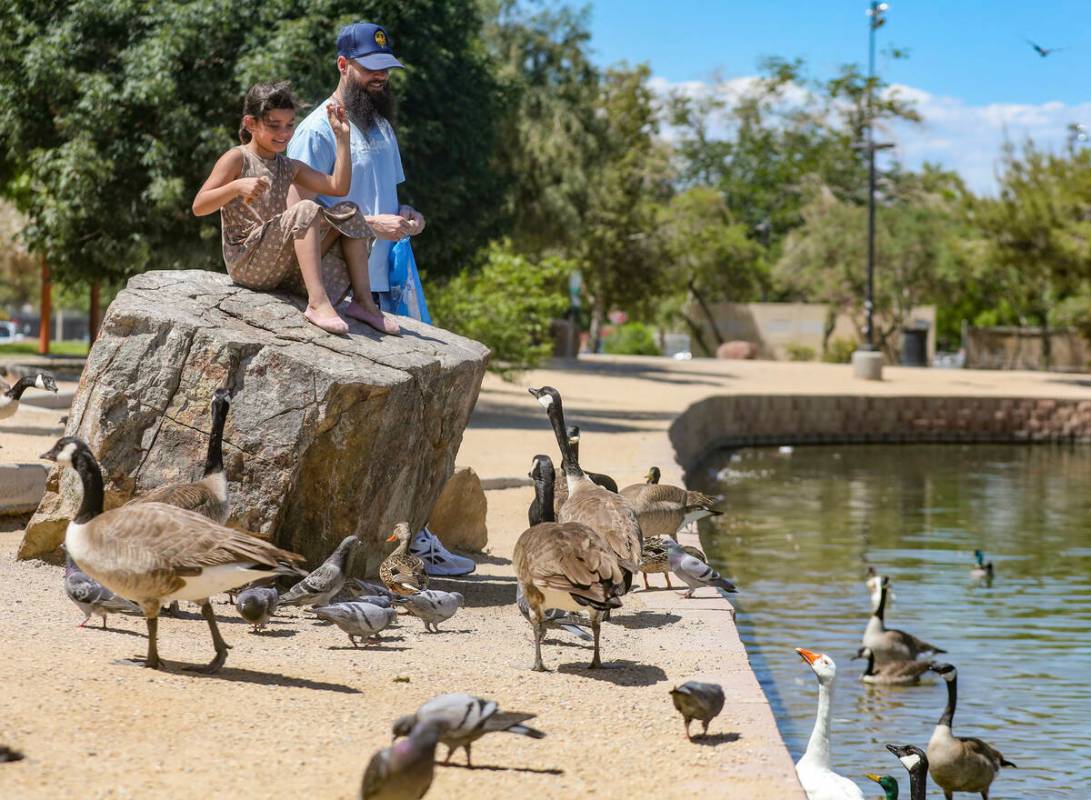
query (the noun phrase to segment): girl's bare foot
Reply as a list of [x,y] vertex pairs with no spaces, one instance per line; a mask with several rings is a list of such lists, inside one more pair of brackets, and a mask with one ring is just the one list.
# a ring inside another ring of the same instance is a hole
[[309,305],[303,313],[306,319],[318,327],[332,334],[339,335],[345,335],[348,331],[348,325],[327,302],[323,308]]
[[366,307],[353,300],[345,309],[346,315],[366,323],[380,332],[391,335],[401,335],[400,327],[391,317],[383,314],[376,306]]

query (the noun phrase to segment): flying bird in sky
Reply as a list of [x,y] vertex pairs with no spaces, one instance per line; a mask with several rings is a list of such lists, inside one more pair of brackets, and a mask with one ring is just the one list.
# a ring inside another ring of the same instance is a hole
[[1024,40],[1033,47],[1040,57],[1044,58],[1051,54],[1069,48],[1045,48],[1028,39]]

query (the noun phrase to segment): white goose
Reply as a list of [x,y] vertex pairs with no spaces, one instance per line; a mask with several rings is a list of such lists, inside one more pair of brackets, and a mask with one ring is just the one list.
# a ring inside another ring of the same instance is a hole
[[850,780],[833,772],[831,767],[829,734],[832,711],[832,688],[836,673],[836,664],[829,656],[797,647],[796,652],[807,662],[815,674],[819,685],[819,698],[816,722],[805,753],[796,764],[796,771],[800,782],[810,800],[865,800],[863,792]]

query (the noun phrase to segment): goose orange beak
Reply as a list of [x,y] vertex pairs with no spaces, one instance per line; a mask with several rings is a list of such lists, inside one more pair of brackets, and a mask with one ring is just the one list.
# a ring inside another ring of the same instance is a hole
[[389,542],[393,542],[397,540],[397,538],[396,534],[391,534],[385,541],[389,543]]
[[796,648],[796,651],[809,665],[814,663],[817,659],[821,657],[821,654],[804,648]]

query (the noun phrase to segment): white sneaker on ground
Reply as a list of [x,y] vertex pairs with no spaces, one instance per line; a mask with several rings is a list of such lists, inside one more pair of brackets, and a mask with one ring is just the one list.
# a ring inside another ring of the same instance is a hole
[[460,576],[474,572],[477,564],[471,559],[454,554],[448,551],[436,536],[425,527],[415,536],[410,545],[409,551],[423,561],[426,573],[431,576]]

